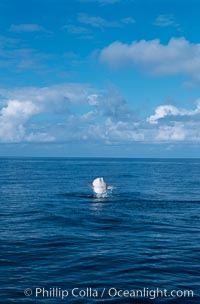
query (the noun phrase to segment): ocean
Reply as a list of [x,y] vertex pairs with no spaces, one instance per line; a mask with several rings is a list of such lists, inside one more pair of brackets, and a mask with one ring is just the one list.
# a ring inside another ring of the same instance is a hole
[[[200,159],[145,159],[67,158],[0,158],[0,164],[1,258],[1,303],[148,303],[200,303]],[[94,195],[88,185],[94,178],[102,176],[114,188],[106,197],[98,198]],[[186,290],[193,290],[193,296],[182,296]],[[161,295],[162,290],[166,290],[166,296]]]

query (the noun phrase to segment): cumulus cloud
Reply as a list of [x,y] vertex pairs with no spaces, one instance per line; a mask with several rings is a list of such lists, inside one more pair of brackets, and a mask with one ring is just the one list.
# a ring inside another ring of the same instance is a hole
[[158,129],[158,135],[157,133],[156,139],[159,141],[182,141],[186,139],[186,133],[187,133],[185,129],[183,124],[177,123],[176,123],[172,126],[163,126]]
[[150,116],[147,120],[148,122],[153,123],[158,123],[158,120],[163,118],[169,116],[181,115],[185,113],[185,111],[184,110],[180,110],[175,107],[176,106],[168,105],[163,105],[165,106],[160,106],[156,108],[155,113],[155,114]]
[[188,75],[194,78],[198,77],[200,69],[200,44],[196,43],[191,43],[184,38],[171,38],[167,44],[162,44],[159,39],[151,40],[146,40],[134,41],[130,44],[127,44],[117,41],[111,44],[107,47],[102,50],[100,56],[100,60],[115,68],[119,68],[125,66],[136,68],[140,68],[146,71],[147,73],[155,75],[174,75],[179,74]]
[[143,135],[137,130],[136,119],[126,100],[123,97],[115,88],[110,88],[106,90],[98,91],[84,84],[65,84],[50,87],[38,88],[33,87],[7,90],[9,89],[0,89],[0,95],[4,97],[0,114],[0,124],[1,128],[0,137],[0,142],[39,142],[50,141],[61,142],[83,141],[104,142],[109,143],[114,142],[136,140],[143,138]]
[[103,125],[96,125],[95,128],[95,133],[96,131],[99,137],[103,135],[103,139],[108,143],[130,143],[136,141],[144,141],[144,133],[139,129],[137,124],[133,121],[132,123],[123,121],[119,121],[113,122],[113,120],[109,118],[108,118]]
[[64,106],[71,103],[74,104],[78,104],[84,101],[88,95],[92,90],[88,85],[84,84],[70,83],[66,83],[68,84],[63,84],[44,87],[30,87],[11,89],[0,89],[0,93],[2,96],[6,96],[6,98],[10,99],[17,96],[19,100],[23,101],[28,98],[37,104],[49,111],[59,111],[60,105],[62,105],[62,112]]
[[5,143],[28,142],[85,142],[113,144],[140,142],[148,143],[167,142],[200,142],[200,100],[196,100],[196,106],[190,109],[181,108],[171,105],[162,105],[157,107],[154,113],[145,119],[141,119],[135,115],[129,104],[121,94],[115,88],[111,87],[104,90],[97,90],[85,84],[71,83],[67,83],[53,86],[40,88],[34,87],[10,89],[0,89],[0,142]]
[[185,121],[184,123],[176,122],[172,123],[174,124],[168,125],[160,126],[157,131],[154,141],[163,142],[188,142],[192,143],[196,142],[200,142],[200,123],[198,122],[191,122]]
[[154,114],[147,118],[147,122],[153,126],[154,134],[154,141],[168,141],[166,142],[175,141],[200,141],[200,100],[196,100],[196,108],[191,110],[180,108],[170,105],[164,105],[160,106],[155,109],[155,114]]
[[[121,96],[116,93],[114,94],[109,92],[107,98],[106,95],[98,96],[92,96],[92,106],[96,109],[82,116],[83,121],[88,123],[85,133],[86,137],[95,140],[101,140],[109,144],[114,143],[132,143],[136,141],[146,143],[154,143],[199,142],[200,140],[200,101],[197,99],[195,109],[187,109],[176,107],[172,105],[165,105],[159,106],[155,109],[155,113],[144,120],[137,118],[126,102]],[[99,122],[98,118],[99,114],[104,119]]]
[[11,89],[0,89],[0,95],[4,97],[1,102],[2,106],[0,113],[0,142],[12,142],[35,141],[52,141],[56,138],[53,134],[49,134],[48,131],[40,131],[44,129],[46,123],[45,119],[41,118],[42,126],[39,123],[32,131],[30,120],[36,116],[47,114],[48,115],[66,116],[69,115],[69,106],[83,104],[87,105],[87,97],[90,91],[89,87],[85,85],[73,84],[64,84],[56,86],[40,88],[30,87],[31,88]]
[[39,106],[36,105],[32,102],[28,100],[23,102],[21,102],[18,100],[8,100],[7,105],[1,109],[0,116],[0,141],[5,142],[18,142],[22,140],[24,138],[25,134],[25,130],[24,125],[28,120],[30,117],[38,113],[39,113]]
[[[1,89],[0,94],[5,97],[2,101],[2,107],[0,113],[0,127],[1,125],[0,142],[7,142],[34,141],[45,141],[49,140],[52,141],[54,137],[59,140],[69,140],[73,138],[80,139],[90,133],[90,128],[94,128],[93,124],[98,125],[99,122],[109,118],[112,120],[120,120],[129,116],[127,105],[124,99],[118,94],[112,92],[113,96],[110,96],[109,93],[101,92],[95,93],[95,90],[86,85],[78,84],[64,84],[55,86],[39,88],[34,87],[17,89]],[[51,124],[45,127],[47,120],[48,124],[51,117],[56,124]],[[31,123],[35,117],[37,118],[33,128]],[[40,123],[36,122],[38,118]],[[57,131],[61,132],[58,135]]]
[[[99,115],[112,119],[114,121],[125,121],[129,120],[133,117],[133,113],[130,108],[127,102],[124,98],[115,88],[111,87],[106,91],[102,93],[104,94],[99,94],[95,96],[93,94],[93,103],[95,107],[94,114],[96,113],[99,117]],[[95,105],[94,103],[95,100]]]
[[163,105],[156,108],[155,113],[155,114],[150,116],[147,120],[148,122],[153,123],[158,123],[159,120],[164,118],[167,117],[176,117],[180,116],[184,117],[184,116],[188,117],[192,116],[192,117],[197,115],[200,114],[200,100],[197,100],[196,103],[197,107],[193,110],[179,109],[177,107],[170,105]]

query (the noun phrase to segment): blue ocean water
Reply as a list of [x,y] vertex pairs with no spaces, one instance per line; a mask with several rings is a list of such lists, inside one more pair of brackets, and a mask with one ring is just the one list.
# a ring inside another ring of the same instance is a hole
[[[49,158],[0,158],[1,234],[1,303],[10,303],[171,303],[200,303],[200,160],[192,159],[105,159]],[[109,288],[124,290],[143,289],[194,290],[194,298],[175,298],[169,297],[152,299],[108,296]],[[99,176],[103,176],[106,181],[115,187],[108,197],[96,198],[86,184]],[[44,288],[48,290],[55,288],[69,290],[69,295],[63,300],[59,297],[35,297],[35,288]],[[85,296],[81,297],[70,296],[73,288],[77,291],[90,288],[99,292],[98,297]],[[25,288],[32,288],[32,295],[24,296]],[[105,293],[101,299],[101,292],[105,287]]]

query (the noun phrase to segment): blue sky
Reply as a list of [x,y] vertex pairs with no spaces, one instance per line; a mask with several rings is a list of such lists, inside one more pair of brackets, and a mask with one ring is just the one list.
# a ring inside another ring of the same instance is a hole
[[199,157],[200,139],[200,46],[199,35],[200,21],[199,17],[200,5],[198,0],[183,1],[171,0],[36,0],[23,1],[2,0],[0,4],[0,119],[0,156],[67,156],[138,157]]

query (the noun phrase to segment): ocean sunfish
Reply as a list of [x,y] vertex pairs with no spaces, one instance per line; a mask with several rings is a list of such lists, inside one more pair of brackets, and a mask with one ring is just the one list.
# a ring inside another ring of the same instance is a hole
[[103,178],[104,177],[100,177],[95,179],[94,179],[92,183],[92,184],[89,185],[93,190],[96,194],[102,194],[106,193],[106,191],[113,188],[112,186],[107,185]]

